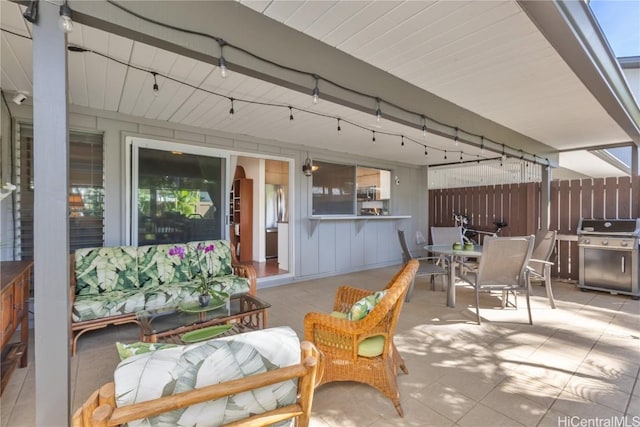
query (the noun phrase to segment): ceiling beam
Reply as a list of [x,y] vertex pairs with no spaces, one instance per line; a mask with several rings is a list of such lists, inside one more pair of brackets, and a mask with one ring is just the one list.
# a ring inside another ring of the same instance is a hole
[[[73,11],[73,18],[80,23],[198,60],[217,65],[220,49],[213,35],[273,62],[269,64],[230,46],[224,47],[224,57],[230,70],[311,95],[315,82],[311,74],[323,77],[319,87],[321,98],[374,115],[376,108],[376,97],[403,108],[396,108],[383,102],[381,108],[385,119],[419,129],[423,126],[420,116],[405,111],[416,112],[447,126],[440,126],[435,123],[427,123],[430,132],[453,138],[455,126],[463,132],[484,137],[497,143],[555,160],[555,149],[450,102],[280,23],[236,2],[226,1],[125,1],[117,3],[143,17],[173,26],[204,34],[196,35],[171,29],[134,16],[107,2],[72,1],[70,5]],[[500,147],[487,144],[487,150],[499,151]],[[336,82],[339,86],[326,83],[324,79]],[[305,70],[301,74],[293,70]]]
[[627,83],[621,68],[587,3],[583,1],[557,1],[518,0],[519,4],[525,12],[576,75],[617,124],[624,130],[636,145],[640,147],[640,110]]

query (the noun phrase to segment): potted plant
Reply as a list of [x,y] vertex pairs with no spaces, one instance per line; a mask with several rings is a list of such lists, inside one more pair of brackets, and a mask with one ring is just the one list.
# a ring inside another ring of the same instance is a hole
[[199,278],[198,276],[199,284],[197,288],[199,292],[198,300],[201,306],[204,307],[208,306],[210,304],[214,291],[207,280],[206,271],[202,263],[204,258],[206,268],[206,254],[214,250],[215,248],[213,244],[205,246],[199,242],[196,248],[198,252],[202,252],[202,255],[199,253],[197,257],[198,264],[199,270]]

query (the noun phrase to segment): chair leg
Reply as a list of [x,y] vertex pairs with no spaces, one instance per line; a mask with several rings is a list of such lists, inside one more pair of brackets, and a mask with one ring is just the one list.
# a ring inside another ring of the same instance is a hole
[[551,285],[551,277],[550,266],[545,266],[544,271],[544,278],[545,288],[548,300],[550,305],[552,309],[556,308],[555,302]]
[[476,307],[477,321],[478,325],[481,325],[481,321],[479,307],[479,290],[477,286],[475,288]]
[[534,324],[532,322],[532,317],[530,305],[530,295],[528,289],[526,291],[526,301],[528,313],[529,323],[530,325]]
[[411,296],[415,283],[415,276],[411,282],[406,294],[405,301],[406,303],[410,302]]

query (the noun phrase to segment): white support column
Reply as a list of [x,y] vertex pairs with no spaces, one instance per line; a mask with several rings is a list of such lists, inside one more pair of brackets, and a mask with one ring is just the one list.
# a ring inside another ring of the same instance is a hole
[[33,106],[34,130],[34,289],[36,389],[36,426],[61,426],[70,424],[69,328],[70,330],[69,283],[68,198],[68,123],[66,35],[58,28],[59,6],[48,2],[40,1],[38,21],[33,27],[33,82],[34,102]]

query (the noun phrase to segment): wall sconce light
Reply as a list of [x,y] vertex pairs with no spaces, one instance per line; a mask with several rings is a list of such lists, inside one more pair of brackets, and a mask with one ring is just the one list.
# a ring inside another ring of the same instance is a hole
[[313,172],[317,171],[319,167],[315,165],[313,165],[312,160],[308,157],[307,157],[302,167],[302,169],[303,173],[307,176],[311,176]]

